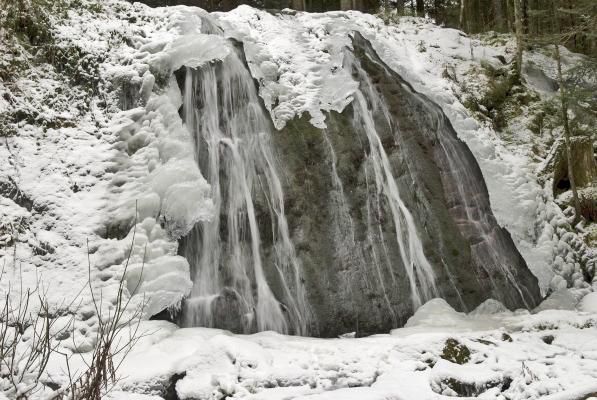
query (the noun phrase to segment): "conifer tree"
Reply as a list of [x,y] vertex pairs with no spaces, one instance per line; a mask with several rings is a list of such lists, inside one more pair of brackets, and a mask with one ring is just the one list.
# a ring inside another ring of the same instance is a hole
[[522,22],[522,13],[520,0],[513,0],[514,6],[515,25],[516,45],[516,51],[515,68],[516,78],[520,80],[523,59],[524,39],[523,27]]

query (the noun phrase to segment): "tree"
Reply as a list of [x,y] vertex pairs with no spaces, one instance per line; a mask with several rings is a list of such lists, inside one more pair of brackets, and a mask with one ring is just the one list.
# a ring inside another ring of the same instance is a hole
[[515,25],[516,45],[516,51],[515,68],[516,78],[520,80],[523,59],[524,37],[522,21],[522,16],[521,5],[520,0],[513,0],[514,6]]
[[466,4],[465,5],[465,0],[460,0],[460,4],[459,21],[459,29],[464,30],[464,16]]
[[504,29],[505,22],[502,4],[502,0],[493,0],[492,3],[493,10],[494,14],[494,24],[495,28],[499,31],[503,31]]
[[[293,9],[298,11],[302,11],[306,10],[306,1],[304,0],[292,0],[291,4]],[[345,0],[343,0],[341,3],[341,4],[345,3]]]
[[425,15],[425,9],[424,0],[416,0],[416,8],[417,16],[422,17]]
[[561,61],[560,46],[562,40],[561,29],[558,12],[559,0],[552,0],[551,4],[552,8],[551,16],[554,33],[553,38],[554,54],[557,67],[557,76],[559,87],[559,93],[564,132],[565,145],[568,170],[568,176],[572,192],[574,211],[575,209],[574,224],[579,222],[581,214],[581,209],[574,174],[571,144],[570,135],[571,137],[570,123],[568,115],[569,105],[566,87],[566,83],[563,78]]

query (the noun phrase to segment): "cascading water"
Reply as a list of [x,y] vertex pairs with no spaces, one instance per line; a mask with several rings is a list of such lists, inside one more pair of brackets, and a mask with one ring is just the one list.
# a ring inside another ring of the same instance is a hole
[[[521,304],[528,308],[533,306],[538,298],[536,288],[529,284],[526,274],[523,282],[519,282],[515,275],[522,275],[528,272],[521,256],[514,248],[508,233],[498,225],[492,212],[484,180],[478,166],[467,147],[460,142],[449,121],[439,106],[423,95],[417,92],[392,71],[384,65],[363,37],[357,34],[355,40],[361,45],[368,60],[398,81],[405,93],[404,100],[409,109],[417,111],[411,115],[416,125],[430,128],[417,131],[431,144],[434,161],[438,168],[448,211],[459,231],[469,244],[473,263],[476,268],[475,278],[480,286],[489,286],[493,297],[507,304]],[[389,110],[384,101],[384,95],[375,91],[368,75],[355,61],[352,53],[348,51],[348,57],[361,83],[361,90],[365,92],[372,108],[379,108],[389,124],[395,127],[397,141],[401,136],[399,120]],[[355,110],[362,110],[367,104],[361,93],[357,93]],[[418,166],[416,157],[406,157],[405,161],[410,170],[416,170]],[[454,282],[450,268],[442,262],[449,281]]]
[[[213,63],[197,69],[186,68],[183,111],[186,126],[195,137],[197,161],[212,187],[212,196],[216,211],[214,220],[198,224],[186,241],[184,252],[192,267],[194,285],[190,296],[184,303],[181,322],[186,326],[224,327],[239,332],[273,330],[283,333],[305,334],[307,330],[308,312],[301,275],[301,269],[290,238],[284,207],[284,195],[270,141],[271,125],[258,97],[253,80],[236,48],[231,44],[231,51],[223,62]],[[271,236],[274,252],[270,257],[273,261],[269,272],[264,269],[262,238],[264,234]],[[261,232],[257,219],[268,218],[271,222],[271,232]],[[275,290],[271,287],[272,281],[277,283]]]
[[[402,199],[385,149],[377,132],[374,120],[374,112],[380,112],[385,118],[387,124],[391,125],[391,115],[381,96],[376,93],[368,76],[351,53],[347,51],[345,55],[344,67],[352,69],[356,73],[361,84],[354,94],[353,108],[354,112],[353,126],[355,130],[364,130],[369,143],[368,168],[373,170],[375,185],[374,193],[369,199],[369,206],[379,213],[380,209],[376,206],[379,202],[378,196],[383,195],[390,207],[395,229],[397,243],[403,267],[405,268],[410,284],[412,304],[416,310],[423,302],[438,295],[435,283],[435,278],[433,270],[423,251],[423,246],[412,215]],[[368,231],[376,229],[369,222]]]
[[[179,318],[182,325],[216,327],[244,333],[267,330],[289,333],[331,336],[354,331],[359,335],[386,331],[405,322],[418,306],[434,297],[442,297],[459,309],[468,310],[492,296],[512,308],[535,305],[539,297],[537,285],[506,231],[495,222],[480,169],[465,144],[460,141],[440,107],[413,89],[382,62],[366,40],[355,33],[352,50],[346,50],[342,70],[351,72],[358,85],[350,105],[341,113],[329,112],[324,130],[313,127],[305,117],[291,119],[281,131],[274,133],[270,117],[257,93],[255,83],[243,58],[242,47],[228,41],[229,54],[224,60],[176,72],[183,95],[182,117],[195,140],[195,155],[201,171],[211,184],[215,215],[212,221],[199,223],[181,242],[180,251],[190,262],[194,286]],[[212,21],[203,28],[205,35],[222,33]]]
[[[492,213],[487,196],[479,195],[487,192],[484,181],[479,179],[480,173],[477,164],[471,161],[466,149],[458,140],[446,117],[438,106],[405,84],[405,88],[411,92],[421,109],[417,116],[433,128],[420,131],[438,146],[434,146],[435,159],[438,165],[449,209],[461,233],[471,245],[472,257],[479,271],[473,277],[478,280],[489,280],[494,297],[506,303],[510,300],[508,291],[503,291],[496,279],[496,272],[516,290],[518,297],[528,309],[531,305],[533,296],[516,281],[512,270],[520,261],[515,259],[518,255],[509,250]],[[395,126],[396,130],[400,129],[399,123],[391,114],[381,95],[375,91],[367,74],[354,59],[353,54],[348,51],[346,56],[361,83],[361,91],[357,92],[355,110],[357,114],[368,107],[363,91],[371,104],[372,111],[379,110],[389,124]],[[361,125],[375,129],[371,112],[358,119]],[[433,271],[425,259],[423,263],[428,277],[432,277]],[[406,161],[409,168],[416,169],[416,161],[408,157]],[[448,277],[452,281],[452,275],[448,267],[444,264]],[[423,250],[419,240],[416,248]],[[416,278],[421,279],[420,273]],[[400,135],[396,135],[397,141]]]
[[[478,180],[466,163],[466,156],[453,135],[437,134],[448,130],[445,117],[440,111],[437,106],[433,107],[428,102],[424,102],[428,114],[436,123],[436,130],[426,132],[440,143],[437,149],[438,157],[447,168],[442,168],[441,175],[446,186],[456,190],[447,191],[448,203],[452,205],[451,211],[462,233],[470,242],[473,257],[478,265],[483,271],[483,278],[488,278],[499,301],[506,302],[507,293],[500,289],[490,270],[496,270],[500,272],[517,292],[525,307],[530,308],[533,296],[515,279],[512,269],[518,262],[513,259],[514,255],[505,248],[505,244],[497,231],[495,219],[491,211],[489,202],[481,196],[476,196],[475,193],[481,193],[486,190],[483,180]],[[475,279],[480,279],[479,273]]]

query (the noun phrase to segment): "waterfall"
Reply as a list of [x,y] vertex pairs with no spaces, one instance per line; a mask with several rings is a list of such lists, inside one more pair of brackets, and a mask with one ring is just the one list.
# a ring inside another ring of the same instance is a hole
[[[470,275],[480,287],[487,287],[493,297],[507,304],[517,304],[529,308],[536,304],[537,294],[523,259],[515,248],[508,233],[498,225],[492,212],[484,180],[479,167],[469,150],[458,138],[448,119],[439,106],[423,95],[417,92],[397,74],[384,65],[363,37],[357,34],[356,39],[365,51],[364,56],[401,85],[404,92],[405,105],[416,112],[411,114],[412,121],[418,126],[427,128],[418,131],[431,146],[434,161],[439,173],[448,212],[461,235],[465,238],[470,247],[471,257],[475,268]],[[372,104],[371,108],[378,109],[398,134],[394,137],[399,138],[401,128],[398,120],[390,112],[384,102],[384,95],[375,92],[368,74],[355,63],[353,54],[349,52],[348,57],[357,72],[368,101]],[[356,94],[357,111],[365,109],[367,104],[361,93]],[[451,268],[442,260],[443,269],[452,285],[456,289]],[[409,170],[416,170],[419,165],[415,157],[405,157]],[[371,126],[365,118],[360,118],[365,127]],[[459,302],[464,305],[461,295],[457,289]]]
[[[507,250],[497,231],[497,226],[488,201],[481,196],[475,195],[486,190],[483,180],[478,180],[466,163],[467,158],[461,147],[457,146],[457,141],[453,135],[446,134],[447,129],[445,117],[438,109],[425,102],[427,112],[436,122],[436,138],[439,143],[438,156],[448,168],[443,168],[441,176],[447,187],[456,189],[448,193],[448,202],[453,205],[452,212],[457,223],[460,227],[462,233],[471,243],[472,254],[478,266],[484,271],[483,276],[488,278],[496,296],[499,300],[505,302],[505,294],[499,286],[490,270],[497,270],[517,292],[525,307],[531,308],[532,296],[519,284],[511,270],[516,263],[511,259],[512,255]],[[474,277],[480,279],[479,274]]]
[[[314,127],[306,117],[294,118],[276,133],[244,58],[243,48],[230,39],[227,58],[195,68],[183,68],[175,73],[183,94],[182,119],[194,139],[196,162],[211,186],[215,215],[211,221],[199,223],[181,242],[180,252],[189,261],[194,286],[177,319],[184,326],[216,327],[242,333],[270,330],[289,334],[333,336],[350,331],[362,336],[399,327],[422,303],[439,296],[461,310],[471,309],[491,296],[511,308],[534,305],[539,297],[536,283],[508,234],[494,219],[483,177],[471,151],[461,142],[441,109],[428,98],[414,91],[401,77],[383,63],[367,41],[355,33],[352,49],[345,49],[343,67],[357,83],[349,106],[344,111],[327,113],[325,130]],[[214,23],[204,25],[205,34],[222,34]]]
[[[356,233],[355,224],[350,212],[350,207],[344,191],[344,187],[341,179],[338,174],[337,167],[338,160],[331,140],[325,128],[322,132],[325,143],[328,149],[333,190],[329,193],[334,215],[334,240],[337,251],[336,257],[342,261],[347,269],[353,268],[357,269],[367,267],[369,263],[363,253],[363,249],[356,239]],[[370,231],[366,238],[372,253],[369,261],[374,265],[374,276],[381,289],[387,311],[395,325],[399,322],[395,313],[390,300],[388,290],[385,286],[380,257],[375,253],[375,236]],[[354,314],[354,318],[358,321],[359,309],[350,290],[348,296],[351,310]],[[370,217],[368,226],[371,230],[374,225]],[[394,274],[391,275],[395,283]],[[346,279],[353,279],[349,275]],[[358,324],[354,327],[358,330]]]
[[[401,197],[387,154],[377,130],[374,119],[374,113],[382,113],[388,125],[392,125],[390,112],[383,99],[375,90],[371,81],[351,52],[347,51],[345,55],[344,68],[350,68],[356,74],[361,84],[354,94],[353,106],[354,112],[353,126],[356,131],[364,131],[369,144],[368,165],[372,169],[376,188],[375,195],[370,200],[370,206],[377,210],[379,202],[378,196],[382,195],[389,205],[393,219],[396,238],[402,264],[407,274],[411,291],[411,299],[414,309],[418,308],[424,302],[438,295],[435,283],[435,278],[432,266],[424,254],[422,242],[413,217]],[[374,229],[369,218],[369,231]]]
[[[184,83],[183,114],[187,128],[195,138],[195,151],[197,162],[212,187],[212,196],[216,211],[214,220],[196,226],[187,241],[184,252],[191,265],[194,285],[190,296],[184,303],[181,319],[184,326],[222,327],[244,333],[267,330],[285,333],[306,334],[309,314],[302,281],[300,264],[291,241],[284,208],[284,196],[280,179],[281,172],[273,155],[271,141],[272,127],[256,91],[254,82],[237,49],[231,44],[231,52],[225,60],[196,69],[186,68]],[[267,235],[273,246],[273,255],[266,255],[271,261],[265,269],[262,235]],[[268,218],[271,222],[271,232],[261,232],[257,220]]]

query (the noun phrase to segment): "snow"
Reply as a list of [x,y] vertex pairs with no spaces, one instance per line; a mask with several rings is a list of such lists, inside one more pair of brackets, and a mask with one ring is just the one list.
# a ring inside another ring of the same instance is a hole
[[343,47],[349,44],[348,30],[332,33],[330,24],[345,26],[341,18],[331,18],[331,14],[312,14],[298,13],[294,15],[275,15],[246,6],[241,6],[228,13],[212,13],[218,22],[224,27],[225,35],[241,40],[245,47],[246,56],[253,76],[260,81],[260,93],[272,115],[275,126],[280,130],[288,120],[307,112],[311,115],[311,122],[315,127],[325,128],[325,111],[341,111],[352,100],[351,95],[358,86],[351,77],[349,71],[342,69]]
[[562,289],[555,291],[546,298],[534,311],[539,311],[551,309],[571,310],[575,309],[578,303],[579,299],[583,293],[573,289],[562,288]]
[[228,54],[228,47],[224,44],[224,40],[221,36],[213,35],[208,35],[196,34],[191,36],[183,36],[173,41],[168,43],[164,50],[151,57],[149,62],[152,67],[159,71],[170,74],[183,66],[194,68],[199,67],[208,62],[216,60],[223,60]]
[[430,373],[430,384],[435,392],[445,394],[449,396],[459,396],[456,392],[444,383],[449,380],[455,380],[462,383],[473,386],[482,392],[485,391],[484,386],[498,385],[505,379],[501,373],[490,369],[480,368],[476,365],[459,365],[446,360],[440,359],[434,365]]
[[[88,98],[85,90],[48,65],[33,67],[23,76],[16,76],[12,92],[2,85],[0,91],[19,100],[11,103],[26,110],[38,109],[45,121],[52,121],[62,117],[70,123],[49,127],[21,123],[17,135],[6,137],[0,149],[0,157],[8,162],[0,163],[0,182],[8,184],[14,198],[1,197],[0,238],[0,263],[6,267],[0,286],[3,297],[9,288],[31,288],[41,285],[57,311],[76,313],[85,333],[72,347],[79,350],[93,346],[97,317],[83,318],[80,314],[91,306],[91,290],[107,304],[115,302],[119,281],[126,272],[128,295],[136,294],[133,304],[145,302],[144,310],[147,317],[166,308],[177,308],[192,286],[187,260],[177,254],[177,239],[185,234],[199,221],[212,218],[210,187],[195,164],[192,139],[179,117],[180,93],[173,77],[159,88],[151,71],[157,59],[147,50],[152,49],[170,61],[176,62],[175,54],[184,54],[186,42],[173,40],[191,31],[176,24],[176,12],[161,21],[151,9],[119,2],[106,2],[101,14],[91,14],[85,7],[73,8],[65,21],[57,23],[56,46],[69,49],[73,46],[82,49],[90,60],[97,60],[100,79],[97,96]],[[146,22],[142,32],[138,26],[124,21],[116,9],[122,5],[127,12]],[[205,57],[223,56],[221,51],[204,53]],[[209,62],[196,54],[191,62]],[[148,44],[161,41],[165,45],[161,46]],[[60,310],[70,304],[71,310]],[[11,229],[18,226],[18,234]]]
[[578,307],[581,311],[594,313],[597,312],[597,292],[592,292],[583,297]]
[[[228,13],[211,13],[190,6],[155,9],[116,0],[106,0],[99,15],[84,9],[71,9],[57,32],[59,46],[79,46],[99,61],[100,96],[91,97],[49,66],[32,67],[27,76],[17,76],[10,89],[0,81],[0,110],[38,110],[41,121],[67,120],[71,123],[44,127],[20,121],[17,135],[6,137],[0,151],[0,184],[14,185],[12,198],[0,196],[0,264],[6,267],[0,285],[3,296],[10,287],[34,288],[40,281],[55,309],[66,306],[78,334],[60,344],[70,355],[92,350],[98,326],[87,281],[109,310],[123,276],[132,305],[143,304],[144,319],[165,309],[176,308],[192,288],[188,262],[178,254],[178,240],[198,222],[212,218],[211,190],[194,160],[193,142],[177,112],[183,101],[172,72],[184,65],[194,67],[226,58],[228,47],[212,26],[222,26],[225,37],[241,40],[251,72],[277,129],[293,118],[308,113],[314,126],[324,127],[326,112],[343,110],[350,102],[357,85],[342,64],[344,51],[351,46],[350,34],[356,29],[369,39],[384,61],[443,108],[463,141],[468,144],[482,168],[496,218],[510,233],[548,298],[534,311],[508,309],[491,299],[469,314],[457,312],[440,298],[424,304],[402,329],[366,338],[315,339],[285,336],[270,332],[244,336],[213,329],[197,328],[180,329],[168,321],[141,321],[141,338],[121,367],[122,379],[107,398],[150,400],[161,399],[175,374],[183,374],[174,386],[179,398],[316,399],[442,399],[454,394],[443,382],[450,378],[483,389],[477,398],[570,399],[597,391],[597,298],[581,275],[579,259],[594,263],[594,256],[570,226],[569,219],[554,202],[547,184],[538,183],[539,163],[523,147],[506,144],[490,126],[472,118],[459,99],[460,89],[441,72],[452,67],[460,80],[471,79],[466,72],[484,60],[494,64],[497,55],[511,56],[511,44],[493,46],[422,19],[404,18],[397,24],[386,25],[375,16],[350,11],[315,14],[281,12],[276,15],[242,6]],[[455,338],[471,350],[471,361],[461,366],[440,358],[447,339]],[[529,82],[538,90],[548,92],[549,64],[543,55],[532,54],[528,57],[546,73]],[[66,380],[62,360],[52,360],[47,375],[56,381]],[[485,385],[511,379],[509,388]],[[55,328],[71,323],[71,318],[59,317]]]
[[[259,399],[442,399],[454,395],[445,385],[446,380],[452,379],[479,389],[478,398],[493,399],[506,398],[535,399],[550,395],[590,391],[597,377],[597,347],[596,314],[580,315],[571,311],[546,311],[533,315],[526,311],[479,315],[457,313],[439,299],[434,299],[419,309],[407,327],[395,330],[392,334],[353,339],[318,339],[286,336],[267,331],[252,335],[233,335],[224,331],[204,328],[177,329],[173,324],[161,321],[143,322],[141,330],[154,332],[138,344],[123,364],[122,390],[133,390],[149,394],[156,388],[168,383],[172,375],[186,371],[186,375],[176,382],[177,395],[182,399],[208,399],[226,395],[236,398]],[[470,350],[470,361],[461,365],[442,358],[446,339],[455,338]],[[432,316],[443,315],[442,323],[437,323]],[[468,319],[476,322],[462,329]],[[549,345],[545,338],[551,335],[554,340]],[[510,387],[502,386],[506,381],[510,382]]]

